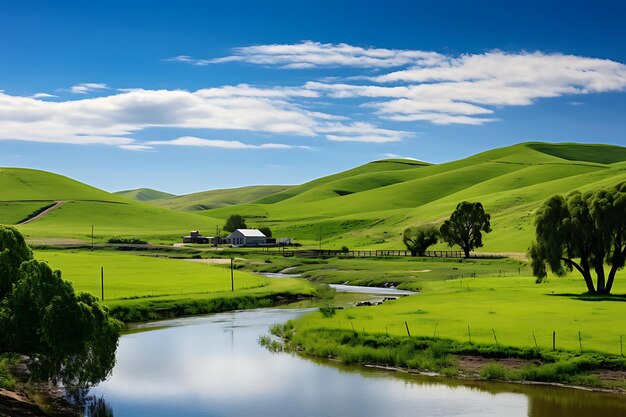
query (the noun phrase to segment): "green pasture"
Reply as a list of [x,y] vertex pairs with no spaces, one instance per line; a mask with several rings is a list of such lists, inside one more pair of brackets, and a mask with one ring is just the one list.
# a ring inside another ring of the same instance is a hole
[[267,272],[277,272],[287,267],[291,267],[288,272],[292,274],[299,274],[308,280],[332,284],[345,284],[367,286],[380,286],[392,284],[400,289],[419,290],[431,281],[451,280],[457,278],[512,277],[527,276],[531,273],[527,263],[507,258],[501,259],[453,259],[410,257],[392,257],[380,259],[337,258],[319,259],[296,259],[275,257],[268,262],[261,263],[247,260],[246,269]]
[[[545,199],[554,194],[607,186],[626,180],[626,165],[623,161],[624,153],[622,147],[563,144],[551,145],[530,143],[492,150],[462,160],[436,165],[410,164],[394,160],[374,162],[352,170],[311,181],[249,204],[206,210],[202,214],[223,219],[235,212],[247,216],[253,224],[270,226],[276,235],[296,237],[300,242],[310,246],[318,245],[321,233],[323,248],[340,248],[345,245],[351,248],[389,249],[402,247],[401,234],[406,226],[429,222],[438,223],[449,216],[460,201],[481,201],[492,217],[493,232],[484,239],[484,252],[525,252],[532,240],[534,211]],[[445,244],[439,244],[435,249],[445,249]]]
[[[581,336],[583,350],[620,354],[620,335],[626,336],[626,298],[618,295],[605,300],[584,298],[580,295],[585,288],[581,278],[573,274],[564,278],[551,278],[547,283],[535,284],[534,278],[526,276],[518,277],[459,278],[448,280],[425,281],[421,283],[421,293],[372,307],[361,307],[337,311],[333,317],[325,318],[319,311],[297,321],[296,328],[300,330],[318,328],[352,330],[406,336],[406,321],[412,336],[438,337],[464,342],[469,341],[468,326],[472,342],[482,344],[495,344],[494,331],[499,345],[519,347],[535,347],[533,331],[539,348],[552,348],[552,333],[556,331],[556,348],[576,351],[580,350],[579,331]],[[623,293],[626,288],[624,272],[616,279],[615,294]]]
[[137,202],[105,202],[83,201],[68,201],[44,217],[34,222],[17,227],[28,238],[72,238],[90,242],[92,224],[96,242],[106,242],[109,237],[117,236],[138,237],[153,243],[162,242],[180,242],[182,236],[188,234],[190,230],[199,230],[205,233],[215,229],[216,225],[221,225],[222,221],[190,213],[172,211]]
[[52,268],[61,270],[63,278],[71,282],[77,291],[89,292],[99,298],[101,294],[101,267],[104,267],[105,297],[105,304],[112,305],[123,303],[141,303],[141,298],[200,299],[221,296],[277,292],[310,292],[310,285],[304,281],[291,279],[272,279],[235,269],[234,274],[235,291],[231,292],[231,282],[229,265],[204,264],[182,259],[163,258],[107,251],[63,250],[40,250],[35,252],[35,258],[47,262]]
[[[87,242],[91,240],[91,225],[95,228],[96,242],[103,242],[112,236],[135,237],[154,243],[174,243],[191,230],[199,230],[209,236],[231,214],[244,214],[249,227],[269,226],[276,237],[292,237],[307,247],[318,247],[320,239],[323,248],[338,249],[345,245],[351,249],[402,249],[402,231],[408,226],[426,223],[442,223],[461,201],[480,201],[491,216],[493,232],[485,236],[483,252],[526,252],[533,237],[533,220],[535,211],[548,196],[613,185],[626,179],[626,148],[604,145],[525,143],[487,151],[464,159],[436,165],[414,161],[393,159],[373,162],[296,186],[254,186],[167,197],[166,193],[148,189],[141,189],[112,194],[59,175],[33,170],[13,168],[0,168],[0,223],[13,224],[38,208],[63,199],[65,204],[45,217],[19,228],[31,241],[71,239]],[[440,243],[432,249],[446,249],[445,243]]]

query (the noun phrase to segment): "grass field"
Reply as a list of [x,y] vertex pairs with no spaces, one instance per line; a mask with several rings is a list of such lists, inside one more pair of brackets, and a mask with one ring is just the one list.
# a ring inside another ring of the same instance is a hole
[[63,279],[71,281],[76,291],[87,292],[101,298],[101,266],[104,270],[105,304],[112,308],[118,307],[155,309],[174,304],[179,305],[205,302],[220,298],[250,297],[255,298],[267,297],[273,294],[310,294],[313,290],[313,286],[305,281],[293,279],[272,279],[239,270],[234,270],[234,283],[235,291],[231,291],[231,282],[229,265],[204,264],[183,259],[175,259],[107,251],[69,250],[40,250],[35,252],[35,258],[47,262],[52,268],[61,270]]
[[[626,335],[626,298],[620,297],[602,301],[580,298],[584,285],[581,278],[572,275],[565,278],[552,278],[547,283],[535,284],[533,277],[510,277],[470,278],[421,282],[422,293],[376,306],[339,311],[331,318],[326,318],[320,313],[315,313],[297,321],[297,329],[323,328],[364,330],[368,333],[377,333],[406,336],[406,321],[413,336],[439,337],[464,342],[469,341],[468,328],[469,324],[472,343],[495,344],[494,331],[500,345],[520,347],[535,347],[533,331],[539,347],[552,348],[552,331],[556,332],[556,348],[576,351],[580,349],[579,331],[581,335],[583,350],[593,350],[620,355],[620,335]],[[620,294],[626,288],[623,279],[616,282],[615,294]]]

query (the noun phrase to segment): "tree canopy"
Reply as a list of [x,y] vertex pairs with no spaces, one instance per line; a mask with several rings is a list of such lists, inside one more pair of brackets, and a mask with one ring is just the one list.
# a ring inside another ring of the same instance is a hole
[[267,226],[261,226],[263,227],[259,227],[258,230],[263,233],[266,237],[272,237],[272,233],[271,229]]
[[440,229],[442,239],[448,243],[452,248],[455,244],[461,247],[464,252],[466,258],[468,258],[471,250],[483,246],[482,237],[482,232],[488,233],[491,231],[490,220],[490,215],[485,212],[481,202],[464,202],[459,203],[449,219],[444,221]]
[[[584,193],[577,191],[571,193],[565,197],[558,195],[553,196],[546,200],[537,212],[535,217],[536,239],[529,251],[533,272],[539,282],[546,276],[548,267],[555,275],[560,276],[575,269],[582,275],[589,293],[597,293],[610,294],[617,271],[625,266],[626,254],[626,181],[610,188],[591,191]],[[605,265],[609,265],[608,276],[605,271]],[[593,273],[597,277],[594,285]]]
[[233,232],[238,229],[247,229],[247,225],[246,225],[244,217],[237,214],[233,214],[228,217],[224,226],[223,225],[223,230],[230,232]]
[[403,237],[403,242],[411,253],[412,256],[423,255],[428,247],[438,242],[439,232],[436,227],[429,225],[423,225],[421,226],[412,226],[404,230]]
[[[49,379],[60,380],[67,386],[83,386],[102,381],[113,368],[121,324],[109,316],[107,310],[99,305],[92,295],[83,293],[76,295],[70,282],[62,280],[60,271],[54,271],[45,263],[32,259],[32,254],[17,230],[7,227],[0,227],[0,252],[6,256],[0,259],[0,268],[13,274],[7,278],[13,283],[11,289],[0,301],[0,351],[20,353],[28,356],[30,368],[34,377],[42,380]],[[15,263],[21,256],[23,260],[16,270]],[[11,236],[15,239],[2,239]]]

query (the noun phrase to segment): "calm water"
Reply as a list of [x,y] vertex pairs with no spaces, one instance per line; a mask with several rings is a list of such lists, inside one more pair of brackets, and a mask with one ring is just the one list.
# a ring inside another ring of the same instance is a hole
[[307,417],[430,416],[528,416],[540,417],[626,416],[626,397],[547,387],[486,383],[464,383],[450,379],[414,376],[361,367],[349,367],[301,358],[296,355],[269,352],[257,344],[258,337],[266,333],[269,325],[298,317],[310,310],[304,309],[263,309],[174,320],[140,326],[138,330],[151,330],[125,335],[120,340],[117,364],[110,379],[93,389],[93,393],[104,398],[116,417],[175,416]]

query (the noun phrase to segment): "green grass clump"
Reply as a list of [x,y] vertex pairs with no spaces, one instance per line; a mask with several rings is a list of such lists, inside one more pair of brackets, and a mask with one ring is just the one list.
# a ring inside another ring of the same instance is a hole
[[7,390],[14,390],[17,382],[9,368],[15,364],[16,358],[13,357],[6,354],[0,354],[0,388],[3,388]]

